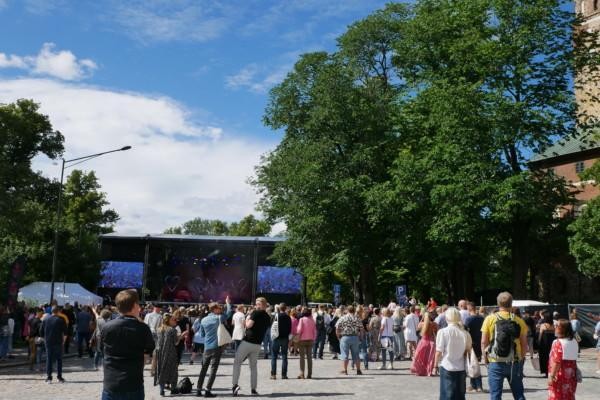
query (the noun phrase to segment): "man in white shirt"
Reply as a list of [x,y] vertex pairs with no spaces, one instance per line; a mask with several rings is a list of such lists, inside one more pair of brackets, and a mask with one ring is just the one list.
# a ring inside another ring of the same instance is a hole
[[442,329],[437,333],[436,340],[436,347],[435,364],[434,374],[439,372],[440,378],[440,399],[455,398],[465,398],[466,386],[465,355],[471,351],[472,345],[472,341],[469,333],[460,325],[461,317],[459,310],[455,308],[449,308],[445,313],[446,320],[448,327]]
[[145,316],[144,321],[149,327],[153,337],[155,344],[157,340],[157,330],[160,326],[162,320],[162,316],[160,312],[161,310],[159,306],[154,306],[153,311]]
[[315,322],[317,334],[313,346],[313,359],[320,358],[318,359],[323,359],[323,355],[324,347],[327,335],[327,327],[330,325],[331,319],[330,315],[325,311],[324,305],[319,305],[318,309],[313,314],[313,318]]
[[467,301],[463,299],[458,302],[458,308],[460,313],[461,319],[463,326],[465,325],[466,321],[470,314],[469,313],[467,305]]

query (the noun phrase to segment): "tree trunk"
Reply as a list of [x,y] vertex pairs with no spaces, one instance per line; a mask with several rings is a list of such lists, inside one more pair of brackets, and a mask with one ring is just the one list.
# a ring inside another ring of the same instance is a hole
[[362,295],[363,304],[372,304],[374,300],[374,284],[376,279],[374,266],[369,263],[365,263],[363,262],[360,267],[360,279]]
[[512,294],[514,299],[525,299],[527,296],[527,283],[530,260],[529,253],[530,252],[528,236],[529,228],[529,224],[522,222],[515,222],[513,225],[513,230],[511,247],[512,259],[512,277],[513,281]]

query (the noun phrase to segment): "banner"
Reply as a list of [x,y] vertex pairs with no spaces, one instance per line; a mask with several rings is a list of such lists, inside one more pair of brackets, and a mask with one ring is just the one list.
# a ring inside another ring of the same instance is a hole
[[404,307],[408,305],[409,303],[407,295],[407,285],[400,285],[396,286],[396,296],[397,304],[400,306]]
[[333,302],[335,306],[338,306],[341,302],[341,285],[339,284],[333,284]]
[[17,302],[18,293],[22,278],[25,272],[26,264],[26,260],[24,256],[20,256],[10,265],[9,275],[7,285],[7,304],[10,309],[13,309]]

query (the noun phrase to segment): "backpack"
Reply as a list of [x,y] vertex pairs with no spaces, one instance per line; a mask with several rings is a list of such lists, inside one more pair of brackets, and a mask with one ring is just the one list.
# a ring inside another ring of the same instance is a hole
[[188,394],[192,392],[192,389],[193,385],[191,381],[188,377],[184,377],[186,378],[181,379],[177,385],[177,390],[175,391],[179,394]]
[[316,320],[316,327],[319,332],[326,331],[325,322],[324,314],[321,314],[317,313]]
[[495,314],[496,320],[494,326],[494,335],[491,341],[490,349],[489,353],[490,357],[495,358],[497,362],[511,362],[515,360],[515,341],[520,335],[520,326],[514,319],[514,314],[511,313],[508,319],[503,318],[497,313]]

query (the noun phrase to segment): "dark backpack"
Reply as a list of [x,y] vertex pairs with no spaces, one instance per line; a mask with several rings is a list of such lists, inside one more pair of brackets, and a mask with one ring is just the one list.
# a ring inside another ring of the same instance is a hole
[[321,332],[326,330],[325,323],[325,319],[323,314],[321,314],[317,313],[316,320],[316,326],[317,330]]
[[499,362],[511,362],[515,360],[515,340],[519,338],[520,334],[520,326],[514,319],[514,314],[511,313],[508,319],[502,318],[497,312],[495,315],[496,320],[494,326],[494,337],[492,337],[489,355],[494,358]]
[[181,379],[177,385],[177,392],[180,394],[188,394],[192,392],[192,389],[193,385],[191,381],[188,377],[184,377],[186,378]]

